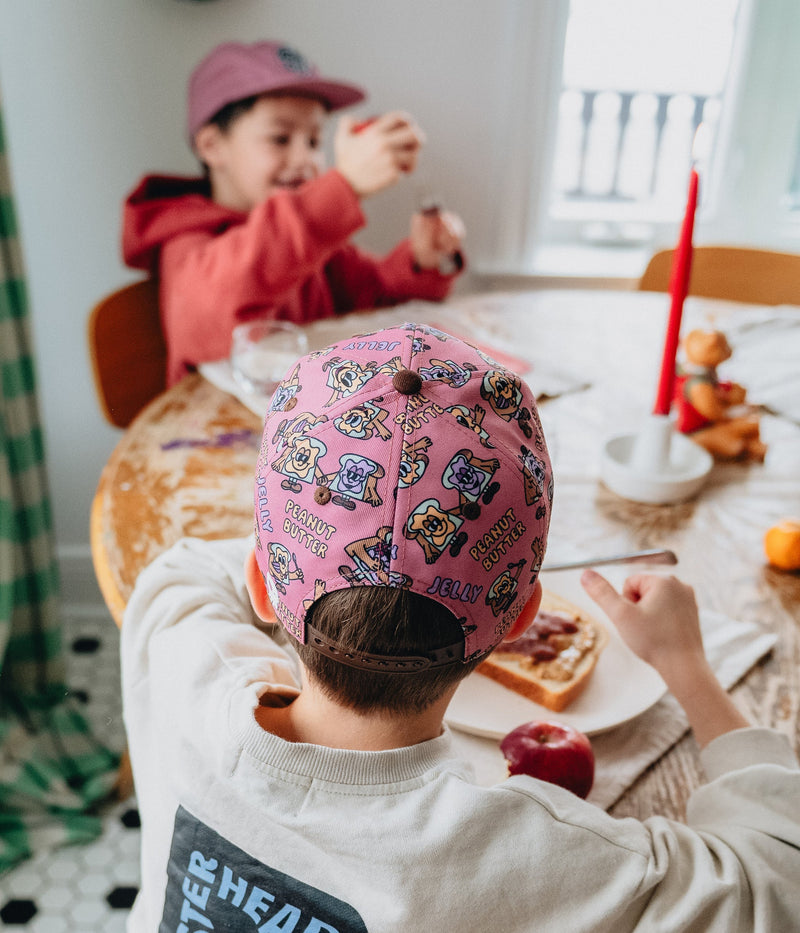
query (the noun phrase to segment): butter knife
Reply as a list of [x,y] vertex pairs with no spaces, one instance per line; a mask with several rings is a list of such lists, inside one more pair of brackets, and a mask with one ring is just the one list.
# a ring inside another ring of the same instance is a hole
[[542,570],[546,572],[612,564],[635,563],[646,563],[664,565],[675,565],[678,561],[677,557],[672,550],[664,549],[650,549],[614,556],[579,560],[553,564],[543,563]]

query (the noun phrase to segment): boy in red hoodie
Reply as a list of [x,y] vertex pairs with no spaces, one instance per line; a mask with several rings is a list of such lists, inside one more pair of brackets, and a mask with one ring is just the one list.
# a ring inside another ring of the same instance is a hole
[[205,170],[205,177],[146,176],[125,201],[123,228],[123,253],[126,264],[159,277],[162,322],[168,348],[167,381],[171,385],[199,363],[228,356],[233,326],[257,318],[274,318],[303,323],[349,311],[390,305],[415,298],[440,301],[450,290],[454,276],[463,267],[460,220],[454,215],[433,209],[412,216],[409,236],[382,260],[370,255],[347,242],[365,223],[360,200],[389,187],[414,170],[423,138],[409,115],[390,111],[360,128],[350,116],[340,119],[334,142],[335,168],[325,171],[321,139],[326,114],[362,101],[365,93],[356,86],[326,79],[296,51],[276,42],[228,43],[216,47],[193,71],[188,90],[188,137]]

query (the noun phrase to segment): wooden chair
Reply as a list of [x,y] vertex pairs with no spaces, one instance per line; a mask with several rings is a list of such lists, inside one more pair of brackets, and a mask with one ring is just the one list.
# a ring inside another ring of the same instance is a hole
[[[158,283],[150,278],[120,288],[99,301],[90,314],[88,322],[88,341],[96,390],[103,414],[107,421],[117,427],[126,428],[143,407],[166,388],[166,346],[161,327],[158,302]],[[126,799],[133,793],[134,787],[129,755],[126,748],[122,754],[114,790],[119,799]]]
[[[694,248],[689,291],[690,295],[722,299],[753,304],[773,305],[788,304],[800,306],[800,255],[752,248],[727,246],[700,246]],[[652,256],[639,282],[639,291],[668,292],[674,249],[658,251]]]
[[120,428],[126,427],[146,404],[166,388],[166,346],[161,327],[158,303],[158,283],[152,279],[145,279],[123,287],[106,296],[93,309],[88,320],[88,340],[96,389],[103,414],[108,422]]

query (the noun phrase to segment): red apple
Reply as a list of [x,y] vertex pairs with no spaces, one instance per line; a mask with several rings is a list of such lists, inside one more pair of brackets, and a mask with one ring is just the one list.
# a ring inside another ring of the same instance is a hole
[[510,775],[525,774],[562,786],[585,799],[593,784],[594,772],[594,755],[588,736],[565,724],[543,721],[534,721],[519,726],[505,736],[499,747],[507,762]]

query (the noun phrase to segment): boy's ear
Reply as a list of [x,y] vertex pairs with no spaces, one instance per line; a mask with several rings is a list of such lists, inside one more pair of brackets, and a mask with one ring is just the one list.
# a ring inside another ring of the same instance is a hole
[[265,582],[255,556],[254,549],[248,555],[245,565],[245,576],[248,592],[255,612],[262,621],[269,623],[277,623],[277,619],[273,608],[268,596]]
[[222,137],[222,132],[216,124],[210,123],[201,127],[196,133],[194,137],[194,149],[201,160],[205,163],[210,166],[214,164],[219,148],[219,143]]
[[537,578],[533,593],[514,622],[504,637],[503,641],[513,641],[520,637],[533,621],[538,611],[542,597],[542,588],[540,580]]

